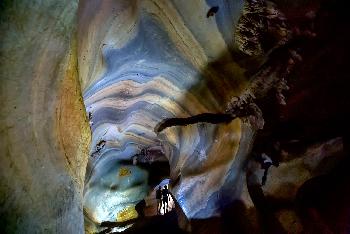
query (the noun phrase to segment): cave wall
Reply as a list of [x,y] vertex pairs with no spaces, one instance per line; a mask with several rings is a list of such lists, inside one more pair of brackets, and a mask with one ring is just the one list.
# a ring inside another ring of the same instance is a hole
[[[184,213],[198,233],[219,230],[223,223],[218,217],[228,215],[226,222],[231,223],[234,211],[226,211],[235,202],[246,220],[238,219],[237,226],[249,220],[245,231],[262,230],[268,233],[282,233],[287,230],[302,231],[301,220],[293,206],[299,190],[309,180],[331,170],[335,165],[331,163],[324,165],[324,160],[342,160],[342,132],[335,122],[344,124],[343,111],[345,96],[342,88],[344,72],[330,66],[332,61],[320,61],[335,55],[336,44],[344,46],[345,37],[343,16],[337,15],[337,1],[190,1],[160,1],[82,1],[79,7],[79,23],[78,28],[81,45],[78,54],[84,81],[83,90],[87,112],[91,113],[92,141],[85,200],[88,216],[97,222],[103,217],[113,221],[122,208],[109,207],[103,200],[97,207],[91,202],[99,200],[102,194],[109,198],[119,191],[113,191],[115,181],[102,182],[111,175],[101,173],[106,166],[119,165],[120,161],[131,161],[133,156],[149,146],[162,146],[169,161],[171,180],[175,182],[172,191]],[[155,131],[162,120],[175,117],[183,118],[205,113],[225,113],[232,96],[250,97],[260,107],[266,125],[257,132],[252,120],[243,117],[228,124],[217,125],[202,123],[185,126],[174,126],[159,133]],[[263,187],[261,182],[264,172],[259,163],[255,162],[251,153],[253,146],[261,144],[252,150],[255,155],[269,152],[277,140],[285,151],[274,158],[274,165],[267,177],[267,183]],[[216,5],[221,6],[214,17],[206,17],[207,10]],[[293,146],[299,147],[305,151],[294,154],[289,152]],[[317,98],[328,100],[326,106],[322,106]],[[141,198],[132,198],[129,205],[136,204]],[[313,62],[326,72],[317,72]],[[103,149],[98,149],[100,142],[105,142]],[[332,117],[327,120],[322,119],[323,114]],[[327,153],[316,153],[319,147]],[[93,210],[98,210],[105,215],[97,215]],[[325,131],[327,136],[316,138]],[[284,158],[293,154],[296,159]],[[128,188],[137,188],[132,182]],[[333,32],[343,36],[333,37]],[[305,107],[306,96],[310,99]],[[333,147],[337,153],[328,150]],[[254,142],[257,133],[260,137]],[[235,226],[228,225],[227,230]]]
[[85,113],[78,76],[75,32],[78,1],[1,1],[0,51],[1,55],[0,66],[0,97],[1,103],[0,120],[1,134],[0,147],[1,151],[0,164],[0,232],[5,233],[83,233],[82,196],[90,139],[90,131]]
[[[348,233],[349,207],[348,168],[348,128],[347,87],[349,40],[346,8],[338,1],[233,1],[211,0],[185,1],[179,0],[111,1],[84,0],[78,1],[1,1],[0,50],[0,95],[1,105],[0,120],[1,148],[0,169],[0,230],[6,233],[84,233],[83,212],[85,219],[85,232],[93,232],[101,221],[123,221],[137,217],[135,206],[149,191],[147,172],[132,164],[132,157],[150,147],[161,148],[170,164],[171,189],[186,220],[192,222],[186,228],[196,233],[207,233],[231,231],[235,228],[242,233],[327,232]],[[156,128],[165,118],[187,117],[203,113],[225,113],[233,96],[247,97],[252,93],[256,95],[255,103],[261,108],[265,122],[264,128],[258,131],[252,120],[244,116],[229,123],[217,124],[201,123],[185,126],[172,126],[157,134]],[[262,186],[263,170],[252,154],[269,153],[278,140],[281,149],[269,171],[266,184]],[[208,10],[215,5],[221,6],[214,16],[206,17]],[[267,10],[269,19],[264,18],[262,9]]]
[[[239,1],[230,3],[226,2],[178,1],[81,1],[79,5],[78,46],[79,69],[83,85],[84,101],[87,113],[91,113],[92,142],[90,163],[91,177],[86,186],[86,211],[94,221],[101,222],[102,217],[112,221],[123,208],[116,205],[109,204],[116,192],[110,189],[115,186],[112,182],[104,183],[101,178],[101,171],[108,171],[109,166],[123,160],[129,160],[144,148],[157,145],[163,147],[170,164],[170,179],[180,182],[172,187],[172,191],[188,218],[205,218],[219,215],[223,206],[241,195],[244,178],[241,174],[254,133],[238,119],[223,125],[203,124],[170,128],[159,134],[155,133],[155,128],[164,118],[179,117],[186,117],[202,113],[217,113],[225,111],[227,103],[233,95],[239,95],[248,82],[244,74],[245,69],[238,65],[227,51],[234,49],[234,28],[237,23],[244,2]],[[211,4],[221,4],[220,16],[207,18],[206,14]],[[106,141],[105,147],[97,152],[97,145],[102,141]],[[214,67],[211,63],[218,63],[224,66],[223,71]],[[134,198],[128,202],[135,204],[142,198]],[[109,181],[110,175],[105,174],[102,179]],[[247,132],[242,132],[243,127]]]

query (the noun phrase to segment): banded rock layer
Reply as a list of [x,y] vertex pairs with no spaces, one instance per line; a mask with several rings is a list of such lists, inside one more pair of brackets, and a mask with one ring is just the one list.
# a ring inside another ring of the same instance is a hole
[[135,223],[131,230],[148,230],[147,221],[156,220],[160,226],[168,226],[165,217],[145,217],[146,222],[133,222],[142,212],[137,211],[137,204],[145,198],[147,205],[146,216],[155,215],[154,187],[165,178],[170,178],[170,189],[175,198],[181,227],[196,233],[217,233],[235,230],[240,233],[304,233],[348,233],[349,220],[348,158],[349,146],[348,129],[347,86],[349,39],[346,7],[339,0],[323,1],[276,0],[272,2],[259,0],[232,1],[216,0],[140,0],[22,1],[0,2],[0,99],[2,104],[0,114],[0,232],[11,233],[79,233],[86,232],[99,232],[102,221],[124,221]]
[[[243,70],[228,53],[235,48],[234,29],[239,17],[243,5],[242,1],[229,2],[181,1],[122,1],[112,2],[86,1],[81,4],[79,22],[79,65],[84,93],[84,102],[91,117],[92,141],[89,176],[85,190],[85,207],[89,217],[98,222],[115,219],[125,206],[121,200],[115,198],[112,206],[102,201],[97,205],[92,205],[103,196],[112,199],[116,193],[109,190],[113,183],[124,183],[119,180],[102,185],[101,178],[109,178],[118,172],[109,173],[109,169],[102,169],[107,165],[118,164],[122,160],[130,160],[144,148],[161,146],[170,165],[170,178],[174,181],[180,181],[171,190],[188,218],[206,218],[218,215],[225,204],[240,196],[243,188],[241,170],[254,133],[238,119],[228,124],[218,125],[203,123],[180,127],[170,127],[160,133],[155,132],[156,126],[165,119],[175,117],[187,117],[203,113],[223,113],[227,107],[226,103],[235,95],[239,95],[248,82]],[[131,182],[129,192],[124,191],[122,196],[133,196],[128,205],[136,204],[143,196],[136,196]],[[221,5],[216,17],[207,18],[206,13],[213,4]],[[214,65],[219,62],[226,68],[217,70]],[[105,142],[103,149],[98,149],[99,142]],[[138,191],[146,192],[146,187],[140,187]]]

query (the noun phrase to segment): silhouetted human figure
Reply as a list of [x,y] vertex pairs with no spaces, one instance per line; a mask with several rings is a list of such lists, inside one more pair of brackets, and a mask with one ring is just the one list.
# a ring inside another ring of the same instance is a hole
[[162,191],[160,185],[156,191],[157,207],[157,213],[160,214],[161,205],[162,197]]
[[169,191],[168,190],[167,185],[165,185],[162,191],[162,202],[164,205],[164,213],[166,213],[168,209],[168,195]]

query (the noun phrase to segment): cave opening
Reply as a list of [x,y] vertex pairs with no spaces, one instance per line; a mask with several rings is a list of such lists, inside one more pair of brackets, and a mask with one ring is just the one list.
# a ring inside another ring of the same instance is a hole
[[[85,226],[88,230],[93,230],[97,233],[110,233],[126,231],[131,232],[138,232],[141,227],[150,226],[150,223],[165,228],[166,225],[162,224],[161,219],[157,220],[156,216],[165,215],[172,222],[167,222],[169,227],[176,228],[173,230],[178,230],[177,219],[177,215],[174,209],[175,205],[175,197],[171,195],[169,155],[172,154],[170,146],[156,140],[156,143],[149,146],[133,144],[127,150],[119,148],[115,134],[117,129],[116,125],[108,124],[98,137],[92,139],[96,143],[91,145],[90,155],[85,176],[85,182],[83,199],[83,203]],[[88,112],[91,129],[93,129],[96,122],[93,122],[93,114]],[[158,188],[162,187],[161,194],[159,201],[156,194]],[[168,195],[164,195],[164,186],[167,186]]]

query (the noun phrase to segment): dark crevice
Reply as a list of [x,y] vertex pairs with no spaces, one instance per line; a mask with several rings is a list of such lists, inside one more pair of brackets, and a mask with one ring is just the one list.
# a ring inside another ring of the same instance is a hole
[[234,118],[236,118],[229,114],[225,114],[217,113],[218,114],[212,113],[205,113],[201,114],[185,118],[171,118],[163,120],[162,122],[155,127],[155,132],[159,133],[160,132],[167,128],[174,126],[184,126],[198,123],[202,122],[203,123],[209,123],[213,124],[224,123],[228,123],[234,119]]

